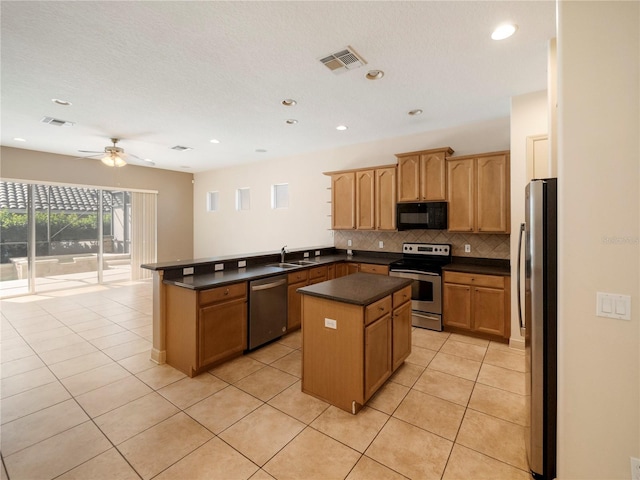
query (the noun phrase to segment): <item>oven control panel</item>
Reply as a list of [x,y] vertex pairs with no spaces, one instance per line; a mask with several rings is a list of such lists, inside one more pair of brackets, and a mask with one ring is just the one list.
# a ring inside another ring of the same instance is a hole
[[441,244],[419,243],[403,243],[403,253],[413,255],[449,256],[451,249],[451,244]]

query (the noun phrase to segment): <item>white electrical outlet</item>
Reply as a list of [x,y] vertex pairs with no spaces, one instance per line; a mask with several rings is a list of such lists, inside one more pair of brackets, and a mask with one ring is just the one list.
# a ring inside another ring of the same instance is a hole
[[303,257],[304,258],[308,258],[309,256],[309,252],[304,252]]
[[242,261],[238,261],[238,268],[242,268],[246,267],[246,260],[240,260]]
[[320,256],[321,252],[322,251],[316,250],[315,253],[316,258],[318,256]]
[[333,319],[325,318],[324,324],[326,328],[335,329],[337,329],[337,321]]
[[215,264],[214,267],[214,271],[222,271],[224,268],[224,264]]
[[187,268],[183,268],[183,275],[193,275],[194,273],[194,267],[185,267]]
[[465,244],[464,249],[465,253],[470,253],[471,251],[471,245],[469,244]]
[[640,458],[630,457],[631,467],[631,479],[634,480],[640,480]]
[[353,240],[349,239],[347,241],[347,246],[352,246],[352,241]]
[[379,248],[383,248],[384,247],[384,243],[383,241],[379,241]]

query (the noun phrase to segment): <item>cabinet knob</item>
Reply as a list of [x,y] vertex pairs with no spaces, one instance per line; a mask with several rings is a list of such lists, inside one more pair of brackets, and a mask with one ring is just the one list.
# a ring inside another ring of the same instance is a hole
[[384,311],[384,307],[382,306],[380,306],[379,309],[380,311]]
[[227,288],[224,293],[225,296],[229,294],[229,289]]

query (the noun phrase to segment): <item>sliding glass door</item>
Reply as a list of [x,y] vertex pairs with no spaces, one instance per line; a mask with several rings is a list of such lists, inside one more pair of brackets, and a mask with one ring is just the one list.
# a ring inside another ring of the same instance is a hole
[[[156,253],[156,193],[120,191],[73,186],[34,184],[0,181],[0,297],[42,292],[142,278],[138,264],[154,262]],[[136,265],[132,269],[132,255]]]

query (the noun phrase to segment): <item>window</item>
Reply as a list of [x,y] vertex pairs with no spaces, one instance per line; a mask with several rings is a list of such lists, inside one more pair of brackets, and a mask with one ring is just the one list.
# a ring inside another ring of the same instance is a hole
[[240,211],[241,210],[250,210],[250,188],[240,188],[236,190],[236,210]]
[[272,185],[271,194],[271,209],[285,209],[289,207],[289,201],[288,184],[278,184]]
[[207,192],[207,211],[212,212],[217,211],[219,208],[219,192],[217,191],[209,191],[211,192]]

